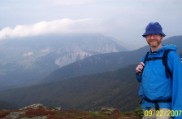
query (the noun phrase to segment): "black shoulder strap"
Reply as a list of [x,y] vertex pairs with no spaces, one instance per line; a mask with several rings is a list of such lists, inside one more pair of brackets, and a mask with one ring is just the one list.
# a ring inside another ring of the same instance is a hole
[[[149,54],[149,52],[147,52],[143,61],[144,65],[145,64],[148,58]],[[142,76],[145,66],[144,66],[142,70],[141,76]]]
[[147,52],[144,59],[143,63],[145,64],[148,58],[149,52]]
[[168,53],[170,52],[169,48],[168,50],[165,50],[163,56],[163,65],[165,66],[165,70],[167,78],[171,77],[172,79],[172,74],[168,65],[168,59],[167,61],[168,57]]

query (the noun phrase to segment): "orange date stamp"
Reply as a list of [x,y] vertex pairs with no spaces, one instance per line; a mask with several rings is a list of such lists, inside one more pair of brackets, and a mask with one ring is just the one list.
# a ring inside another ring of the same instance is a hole
[[145,110],[144,112],[144,116],[153,117],[151,116],[162,117],[175,117],[182,116],[182,110],[155,110],[157,111],[151,110]]

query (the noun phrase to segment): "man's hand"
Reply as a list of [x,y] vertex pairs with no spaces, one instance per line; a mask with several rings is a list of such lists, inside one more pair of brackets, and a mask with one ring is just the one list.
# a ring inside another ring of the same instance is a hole
[[144,63],[143,62],[139,62],[141,63],[136,67],[136,72],[137,74],[141,74],[144,67]]

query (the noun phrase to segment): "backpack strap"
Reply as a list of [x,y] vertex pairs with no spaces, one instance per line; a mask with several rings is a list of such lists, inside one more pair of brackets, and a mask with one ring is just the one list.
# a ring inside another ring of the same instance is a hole
[[165,70],[167,78],[171,78],[170,77],[172,78],[172,74],[168,65],[168,59],[167,61],[168,57],[168,53],[172,50],[169,49],[164,51],[162,62],[163,60],[163,65],[165,66]]
[[[147,52],[143,61],[144,65],[148,59],[149,53],[150,52]],[[141,73],[140,72],[141,76],[142,76],[145,66],[144,66]]]
[[154,60],[162,60],[164,58],[162,57],[151,57],[153,58],[148,58],[147,61]]
[[148,58],[149,52],[147,52],[144,59],[143,63],[145,64]]

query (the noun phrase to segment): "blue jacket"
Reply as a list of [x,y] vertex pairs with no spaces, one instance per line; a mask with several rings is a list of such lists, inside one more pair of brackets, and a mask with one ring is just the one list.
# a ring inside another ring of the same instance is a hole
[[177,115],[175,118],[176,119],[182,119],[182,61],[180,64],[178,56],[175,55],[173,59],[174,59],[173,62],[174,62],[173,69],[173,83],[172,87],[173,85],[172,96],[172,111],[173,109],[175,113],[175,111],[179,111],[178,117]]
[[[157,51],[153,52],[149,52],[148,58],[157,57],[162,57],[165,50],[169,49],[171,50],[168,55],[168,60],[167,58],[169,68],[172,73],[172,77],[170,79],[166,77],[165,67],[164,66],[162,62],[162,60],[156,60],[148,61],[145,63],[145,67],[143,72],[142,77],[138,75],[137,74],[137,79],[140,83],[141,82],[139,91],[139,95],[143,97],[143,98],[146,97],[152,100],[163,100],[167,99],[172,98],[172,103],[158,103],[160,108],[167,108],[180,111],[181,110],[182,111],[182,64],[180,61],[180,57],[179,56],[176,52],[176,46],[174,45],[165,45]],[[155,105],[152,103],[143,100],[141,105],[143,109],[146,109],[155,108]],[[144,56],[141,61],[143,62],[144,60]],[[182,112],[181,115],[182,117]]]

